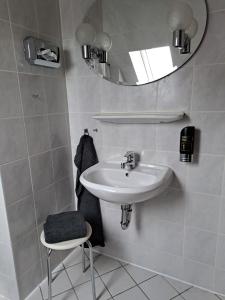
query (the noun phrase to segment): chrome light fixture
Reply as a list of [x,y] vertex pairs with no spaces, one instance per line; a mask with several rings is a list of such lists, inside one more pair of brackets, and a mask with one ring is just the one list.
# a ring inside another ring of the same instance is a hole
[[174,0],[169,15],[169,17],[168,22],[170,27],[173,32],[173,45],[174,47],[179,49],[180,50],[180,54],[186,54],[190,53],[191,49],[191,40],[195,35],[197,33],[197,29],[198,27],[197,22],[193,17],[193,11],[191,7],[186,3],[182,0]]
[[82,23],[78,28],[76,32],[76,38],[80,45],[81,45],[82,51],[82,55],[83,59],[88,60],[95,60],[95,59],[99,61],[99,63],[107,63],[107,52],[111,49],[112,43],[111,37],[106,33],[102,32],[96,33],[95,29],[90,24],[86,23]]

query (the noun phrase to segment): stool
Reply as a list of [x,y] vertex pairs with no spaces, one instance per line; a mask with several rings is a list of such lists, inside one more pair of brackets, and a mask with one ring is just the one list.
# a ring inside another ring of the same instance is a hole
[[78,246],[82,245],[82,254],[83,272],[86,272],[85,261],[84,244],[86,243],[88,245],[89,249],[90,269],[91,273],[92,291],[93,296],[93,300],[96,300],[95,281],[94,275],[93,258],[92,246],[89,240],[90,237],[92,233],[92,229],[89,223],[86,222],[87,230],[87,235],[83,238],[70,240],[62,242],[50,244],[45,241],[45,238],[44,231],[42,231],[40,238],[42,244],[43,244],[47,251],[47,260],[48,292],[48,300],[52,300],[52,274],[50,257],[53,250],[67,250],[78,247]]

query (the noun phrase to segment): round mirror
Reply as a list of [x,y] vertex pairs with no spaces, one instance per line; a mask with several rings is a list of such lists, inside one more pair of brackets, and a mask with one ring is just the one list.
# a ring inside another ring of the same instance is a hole
[[82,22],[76,30],[76,37],[81,46],[82,54],[83,58],[93,71],[97,73],[104,78],[115,83],[123,85],[140,85],[149,83],[160,79],[174,72],[189,60],[197,50],[203,38],[206,29],[207,19],[207,8],[205,0],[112,0],[95,0],[88,8]]

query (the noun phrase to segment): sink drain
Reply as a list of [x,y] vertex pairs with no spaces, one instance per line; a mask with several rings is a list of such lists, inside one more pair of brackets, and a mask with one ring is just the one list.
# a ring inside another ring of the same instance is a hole
[[128,227],[130,223],[132,210],[132,205],[121,205],[121,228],[124,230],[126,230]]

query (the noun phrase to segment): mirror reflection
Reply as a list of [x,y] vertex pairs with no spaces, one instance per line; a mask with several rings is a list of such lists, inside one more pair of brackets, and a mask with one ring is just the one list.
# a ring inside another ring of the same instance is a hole
[[96,0],[91,3],[87,10],[84,18],[81,23],[76,29],[76,38],[81,46],[82,57],[92,70],[104,78],[115,83],[125,85],[140,85],[155,81],[175,71],[191,58],[197,49],[204,35],[207,21],[207,10],[205,0],[112,0]]

